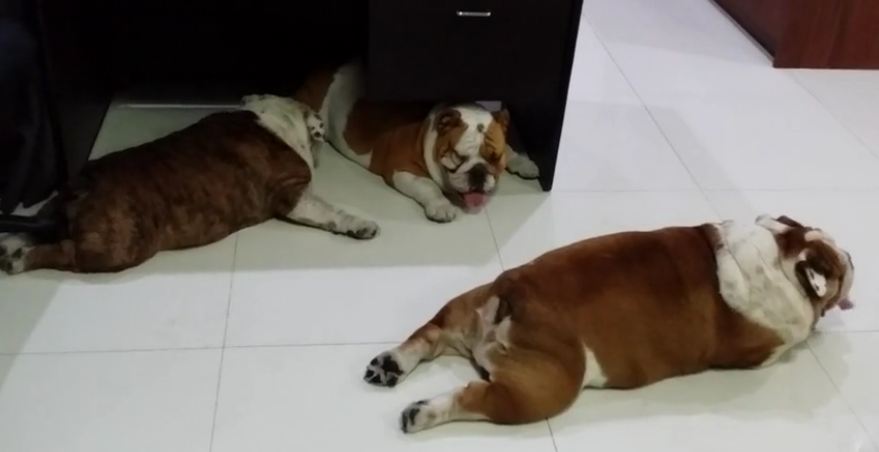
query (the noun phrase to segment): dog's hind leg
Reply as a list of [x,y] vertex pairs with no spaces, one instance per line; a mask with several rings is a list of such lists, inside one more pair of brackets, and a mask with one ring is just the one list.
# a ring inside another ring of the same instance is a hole
[[410,335],[408,339],[398,346],[375,357],[368,365],[363,379],[372,384],[393,387],[405,378],[420,362],[431,360],[441,355],[457,355],[472,358],[472,348],[481,338],[480,318],[479,311],[489,299],[490,285],[479,287],[457,297],[446,304],[433,318]]
[[529,180],[539,178],[539,169],[537,165],[528,155],[523,152],[519,152],[508,145],[506,150],[507,154],[507,171],[518,176],[523,179]]
[[10,274],[15,274],[38,269],[48,268],[62,270],[75,270],[75,250],[73,242],[66,240],[56,243],[23,246],[7,256],[0,256],[0,270]]
[[25,271],[40,269],[52,269],[68,271],[76,271],[76,249],[73,241],[69,240],[64,240],[59,242],[36,245],[25,252],[23,258]]
[[447,422],[483,420],[501,424],[523,424],[539,421],[560,413],[570,406],[580,393],[585,372],[585,358],[581,346],[577,346],[577,341],[553,341],[552,346],[535,348],[518,345],[514,342],[511,346],[498,348],[488,354],[487,363],[491,370],[489,381],[474,381],[450,393],[410,404],[401,414],[400,425],[404,432],[411,433],[434,427]]
[[40,269],[51,269],[86,273],[115,272],[139,265],[155,253],[139,253],[125,252],[130,248],[124,243],[118,242],[113,246],[106,245],[100,238],[93,243],[74,242],[68,238],[59,242],[39,244],[23,248],[5,260],[0,263],[1,269],[11,274]]

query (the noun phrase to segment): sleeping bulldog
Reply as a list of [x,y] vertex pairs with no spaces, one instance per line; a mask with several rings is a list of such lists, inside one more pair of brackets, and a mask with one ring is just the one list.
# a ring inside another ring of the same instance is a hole
[[498,179],[505,169],[524,178],[531,179],[538,177],[538,167],[525,155],[515,151],[506,143],[510,120],[508,111],[493,112],[477,104],[432,105],[428,104],[375,102],[363,99],[364,87],[362,69],[358,64],[350,64],[333,71],[322,71],[312,74],[294,97],[320,113],[327,123],[327,139],[340,153],[383,178],[387,184],[418,202],[423,207],[427,218],[437,222],[449,222],[456,218],[461,208],[473,212],[483,208],[497,187]]
[[400,415],[400,428],[409,434],[449,422],[479,420],[505,424],[536,422],[561,413],[575,401],[583,388],[635,389],[669,378],[715,369],[744,369],[771,365],[793,347],[808,339],[820,317],[833,308],[852,309],[849,296],[855,277],[851,256],[826,232],[785,217],[760,216],[755,222],[729,222],[620,233],[588,239],[551,251],[522,266],[503,272],[497,279],[452,299],[402,344],[375,357],[367,366],[364,378],[370,384],[392,387],[403,381],[420,364],[445,354],[467,357],[483,377],[451,392],[412,403]]
[[380,230],[375,223],[350,214],[323,200],[312,189],[314,162],[312,152],[323,142],[324,128],[322,120],[307,106],[288,98],[258,95],[245,97],[239,110],[211,114],[195,124],[154,141],[116,152],[88,163],[79,179],[65,187],[41,214],[64,226],[57,236],[47,240],[26,234],[13,234],[0,237],[0,271],[12,274],[39,269],[54,269],[88,273],[120,271],[141,264],[161,251],[193,247],[215,242],[241,229],[275,218],[361,239],[372,239]]

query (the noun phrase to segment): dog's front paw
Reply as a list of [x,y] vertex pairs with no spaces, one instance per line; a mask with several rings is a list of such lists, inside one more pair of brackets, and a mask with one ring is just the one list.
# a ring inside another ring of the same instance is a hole
[[412,403],[402,411],[400,418],[400,424],[401,430],[405,433],[414,433],[438,426],[439,425],[448,422],[454,418],[454,397],[451,393],[428,400],[423,400]]
[[511,154],[511,155],[507,163],[507,170],[511,173],[527,180],[539,178],[539,169],[535,162],[527,156],[523,154]]
[[405,433],[414,433],[423,430],[427,427],[427,420],[429,416],[428,404],[428,400],[423,400],[412,403],[401,412],[400,423],[401,430]]
[[452,221],[458,216],[459,209],[446,200],[442,200],[431,203],[425,206],[425,213],[428,219],[441,223],[447,223]]
[[8,256],[19,250],[28,246],[32,245],[32,241],[26,236],[21,234],[4,234],[0,236],[0,257]]
[[0,256],[0,271],[1,271],[10,275],[21,273],[25,270],[25,256],[27,249],[25,248],[20,248],[10,253]]
[[368,365],[365,373],[363,379],[368,383],[379,386],[394,387],[401,381],[404,376],[405,372],[397,358],[390,352],[384,352],[373,359]]
[[359,240],[366,240],[371,239],[378,235],[380,228],[377,223],[367,220],[355,218],[350,222],[350,226],[346,230],[346,235]]

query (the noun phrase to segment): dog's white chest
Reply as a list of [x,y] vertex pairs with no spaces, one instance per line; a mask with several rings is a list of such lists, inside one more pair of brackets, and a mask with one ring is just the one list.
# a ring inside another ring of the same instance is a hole
[[[814,314],[809,302],[795,283],[791,281],[783,269],[778,246],[772,233],[764,228],[754,225],[740,225],[730,222],[717,226],[724,243],[716,254],[721,295],[727,304],[752,322],[772,330],[785,342],[781,351],[805,339],[812,328]],[[777,350],[772,359],[781,353]]]
[[598,361],[594,352],[584,345],[585,360],[586,362],[585,373],[583,383],[583,388],[604,388],[607,384],[607,377]]

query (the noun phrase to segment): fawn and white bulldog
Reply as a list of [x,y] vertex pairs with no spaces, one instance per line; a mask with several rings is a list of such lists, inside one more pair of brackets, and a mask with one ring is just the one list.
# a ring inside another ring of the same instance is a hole
[[497,186],[499,176],[506,169],[524,178],[537,178],[539,168],[524,154],[515,152],[506,142],[510,118],[507,111],[492,112],[477,104],[434,105],[428,104],[377,102],[365,100],[362,68],[356,64],[350,64],[333,71],[320,71],[311,75],[293,97],[319,112],[326,122],[328,142],[345,156],[383,178],[385,182],[422,205],[428,218],[439,223],[455,219],[461,206],[470,211],[478,210],[486,204]]
[[675,227],[649,232],[627,232],[589,239],[552,251],[523,266],[502,273],[494,282],[474,289],[450,301],[436,315],[399,346],[376,357],[368,364],[364,379],[375,385],[395,386],[420,363],[448,353],[470,358],[483,378],[447,394],[413,403],[402,412],[401,429],[412,433],[451,421],[482,420],[510,424],[533,422],[558,414],[571,405],[583,388],[636,388],[667,378],[715,368],[750,368],[772,364],[788,349],[808,338],[820,316],[833,307],[852,308],[849,295],[855,273],[851,258],[827,233],[789,219],[762,216],[753,223],[728,222],[691,227]]

